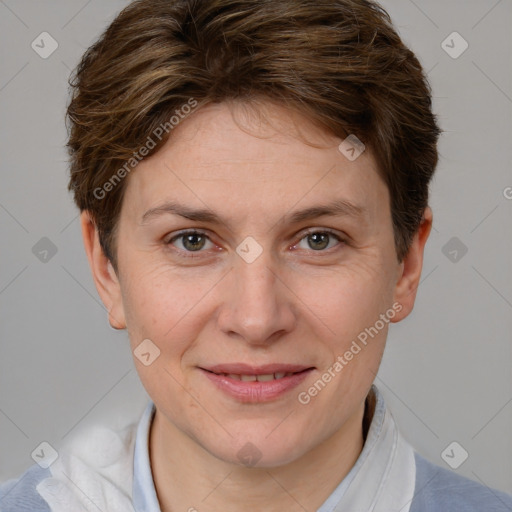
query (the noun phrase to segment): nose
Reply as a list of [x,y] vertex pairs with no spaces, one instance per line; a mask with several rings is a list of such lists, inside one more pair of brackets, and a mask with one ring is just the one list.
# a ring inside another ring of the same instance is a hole
[[254,262],[248,263],[241,258],[235,260],[234,267],[225,280],[223,292],[223,301],[217,318],[219,330],[232,337],[238,337],[251,345],[267,345],[275,341],[284,334],[293,330],[296,324],[297,317],[293,302],[293,293],[286,285],[278,270],[272,270],[271,258],[266,256],[264,251]]

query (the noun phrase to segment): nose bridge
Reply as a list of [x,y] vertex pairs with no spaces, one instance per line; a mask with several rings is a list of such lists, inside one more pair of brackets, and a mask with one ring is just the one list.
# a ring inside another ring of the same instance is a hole
[[[271,252],[263,249],[255,259],[249,258],[245,259],[243,254],[235,259],[230,283],[231,291],[226,295],[226,299],[223,303],[223,310],[219,316],[220,328],[227,333],[236,333],[242,337],[248,342],[259,344],[267,343],[276,332],[289,330],[293,327],[294,316],[286,289],[281,282],[273,265]],[[241,244],[242,248],[248,249]]]
[[276,266],[273,256],[272,251],[268,245],[262,245],[262,238],[258,236],[259,242],[251,236],[246,236],[236,248],[236,255],[234,255],[234,268],[235,278],[243,287],[243,293],[258,295],[257,291],[261,288],[260,292],[269,293],[275,282],[276,279],[272,268]]
[[270,256],[266,257],[262,256],[250,263],[240,260],[235,263],[235,278],[237,282],[237,289],[240,297],[249,302],[260,302],[260,305],[269,304],[276,300],[276,277],[271,265]]

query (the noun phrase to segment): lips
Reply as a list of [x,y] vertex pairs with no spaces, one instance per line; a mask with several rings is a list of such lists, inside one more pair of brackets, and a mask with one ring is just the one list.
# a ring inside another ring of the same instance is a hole
[[286,364],[271,364],[259,366],[254,366],[241,363],[235,363],[210,366],[206,368],[200,368],[209,381],[214,383],[218,389],[230,397],[242,402],[264,402],[277,399],[297,386],[305,379],[314,368],[302,365]]
[[292,372],[275,372],[277,373],[261,374],[232,374],[234,373],[227,374],[223,373],[218,375],[226,376],[232,379],[247,382],[267,382],[273,380],[278,380],[283,378],[295,374]]
[[217,374],[252,375],[258,376],[262,375],[296,373],[303,371],[311,367],[302,365],[286,364],[279,364],[279,363],[254,366],[243,363],[232,363],[228,364],[222,364],[204,367],[204,369],[213,373]]

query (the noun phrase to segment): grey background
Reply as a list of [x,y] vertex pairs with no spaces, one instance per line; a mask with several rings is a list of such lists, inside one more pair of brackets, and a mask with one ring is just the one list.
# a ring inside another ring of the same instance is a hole
[[[434,212],[434,229],[427,246],[422,281],[413,315],[390,329],[387,349],[377,381],[406,438],[428,459],[447,467],[440,454],[454,440],[470,454],[456,471],[484,484],[512,492],[512,235],[512,200],[505,198],[507,187],[512,187],[511,156],[512,107],[511,36],[512,4],[511,0],[387,0],[383,1],[404,39],[418,55],[430,77],[437,113],[444,132],[440,145],[441,159],[432,188],[431,202]],[[119,423],[139,415],[147,399],[135,372],[125,332],[112,331],[94,286],[82,246],[77,212],[67,191],[64,113],[67,96],[67,77],[79,58],[126,2],[118,0],[63,1],[0,0],[0,111],[1,125],[0,152],[0,481],[15,476],[33,463],[30,454],[43,439],[58,448],[70,435],[99,422]],[[468,50],[455,60],[444,51],[440,43],[455,30],[470,44]],[[30,46],[42,31],[49,32],[60,46],[48,59],[42,59]],[[42,263],[31,249],[44,236],[55,244],[57,253]],[[462,258],[461,243],[468,249]]]

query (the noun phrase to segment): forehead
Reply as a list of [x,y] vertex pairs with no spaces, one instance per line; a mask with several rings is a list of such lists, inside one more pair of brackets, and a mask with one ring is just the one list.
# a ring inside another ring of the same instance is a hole
[[268,105],[264,110],[256,111],[237,104],[220,103],[201,108],[179,124],[159,152],[140,162],[130,175],[123,206],[130,204],[129,213],[141,215],[167,201],[186,203],[196,208],[221,210],[228,214],[246,217],[256,211],[270,220],[274,211],[277,216],[296,205],[303,208],[318,204],[319,199],[324,203],[341,200],[364,209],[368,222],[385,212],[388,204],[387,188],[379,176],[374,158],[367,149],[356,160],[351,161],[337,148],[342,140],[317,127],[301,115],[275,105]]

